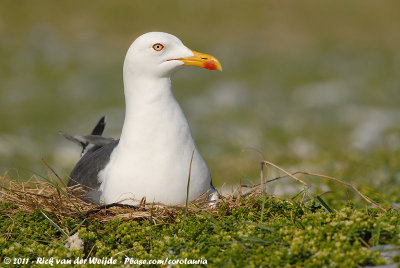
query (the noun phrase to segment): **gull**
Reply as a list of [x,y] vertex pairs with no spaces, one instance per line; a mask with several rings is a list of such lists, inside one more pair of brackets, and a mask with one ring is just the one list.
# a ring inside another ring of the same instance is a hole
[[173,205],[182,205],[195,199],[204,193],[209,194],[209,201],[219,198],[212,184],[209,168],[198,150],[187,120],[173,93],[171,86],[171,77],[174,72],[185,65],[201,67],[211,70],[222,70],[220,62],[214,57],[210,55],[193,51],[185,46],[178,38],[170,34],[161,32],[149,32],[138,37],[132,44],[128,50],[123,64],[123,76],[126,107],[125,116],[120,139],[105,138],[101,136],[105,126],[105,118],[101,118],[90,135],[73,137],[63,133],[65,137],[82,145],[83,149],[80,159],[71,172],[68,186],[82,185],[86,190],[86,199],[91,202],[99,204],[107,204],[118,203],[132,205],[137,205],[144,197],[147,201]]

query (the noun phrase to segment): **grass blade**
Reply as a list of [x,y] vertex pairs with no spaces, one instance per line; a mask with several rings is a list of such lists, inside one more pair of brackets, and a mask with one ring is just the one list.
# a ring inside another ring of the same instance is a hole
[[210,214],[200,209],[201,208],[193,207],[196,208],[198,212],[199,212],[204,216],[206,217],[215,224],[218,225],[218,221]]
[[39,209],[41,212],[45,217],[51,224],[52,225],[64,235],[64,236],[69,237],[67,233],[52,220],[46,213],[43,209],[39,208]]
[[325,209],[327,211],[330,213],[334,213],[334,212],[326,203],[320,196],[316,196],[316,198],[319,202]]
[[185,206],[184,217],[183,219],[181,228],[183,228],[185,222],[187,217],[188,206],[189,200],[189,193],[190,185],[191,171],[193,158],[194,154],[194,150],[193,149],[190,161],[188,177],[187,185],[186,198]]

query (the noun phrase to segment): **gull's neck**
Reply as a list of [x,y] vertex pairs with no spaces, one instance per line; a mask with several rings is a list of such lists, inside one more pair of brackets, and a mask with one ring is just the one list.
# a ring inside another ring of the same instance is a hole
[[173,116],[176,119],[181,117],[180,121],[182,120],[187,122],[175,97],[171,89],[171,81],[170,77],[160,77],[125,75],[124,80],[124,86],[126,106],[126,110],[125,119],[120,140],[120,144],[127,145],[143,141],[142,139],[158,137],[162,133],[157,133],[163,130],[166,120],[173,120],[167,117]]
[[134,116],[136,111],[141,107],[150,106],[166,100],[172,98],[176,101],[171,89],[171,81],[170,77],[157,77],[135,76],[129,76],[124,78],[124,88],[126,107],[126,111],[125,120],[131,116]]

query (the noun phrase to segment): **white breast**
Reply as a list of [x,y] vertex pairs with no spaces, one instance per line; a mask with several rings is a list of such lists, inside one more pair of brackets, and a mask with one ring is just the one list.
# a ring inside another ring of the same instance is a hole
[[[171,91],[167,92],[161,92],[139,102],[127,104],[127,111],[121,138],[119,144],[111,155],[109,164],[99,173],[100,191],[102,190],[101,201],[107,203],[120,202],[130,204],[136,204],[142,197],[146,197],[147,202],[159,202],[167,204],[184,204],[186,200],[186,190],[192,153],[194,152],[191,170],[191,176],[189,196],[190,201],[196,198],[204,192],[209,189],[211,180],[208,167],[198,151],[186,118]],[[124,200],[133,198],[136,200]]]

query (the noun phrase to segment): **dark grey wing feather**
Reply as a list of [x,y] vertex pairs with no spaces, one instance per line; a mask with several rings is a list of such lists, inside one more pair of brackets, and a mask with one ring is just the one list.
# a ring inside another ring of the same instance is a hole
[[96,135],[85,135],[83,136],[74,136],[74,138],[82,140],[84,145],[82,146],[83,148],[81,155],[82,158],[86,153],[95,151],[100,148],[107,144],[116,141],[112,138],[108,138]]
[[101,170],[103,170],[108,163],[112,152],[118,144],[120,140],[113,140],[103,146],[99,147],[97,146],[92,148],[83,155],[75,166],[70,175],[70,179],[68,182],[68,186],[81,185],[87,191],[87,197],[91,202],[100,203],[100,193],[98,189],[100,185],[98,181],[98,175]]
[[63,136],[67,139],[81,146],[82,148],[81,157],[88,152],[96,150],[101,147],[107,143],[111,142],[114,139],[110,138],[106,138],[101,136],[104,130],[106,122],[106,117],[104,116],[100,118],[100,119],[95,126],[90,135],[78,135],[72,136],[68,134],[61,132],[58,133]]
[[[91,142],[90,138],[87,137],[97,137],[105,139],[110,139],[101,137],[105,128],[106,122],[106,116],[102,116],[94,128],[91,133],[91,135],[81,136],[82,142],[82,148],[81,157],[89,151],[93,149],[95,150],[104,145],[103,143],[102,145]],[[75,138],[79,137],[80,136],[75,136]]]
[[102,116],[100,120],[98,122],[94,128],[91,133],[91,135],[96,135],[100,136],[102,135],[105,128],[106,122],[106,117],[104,116]]

